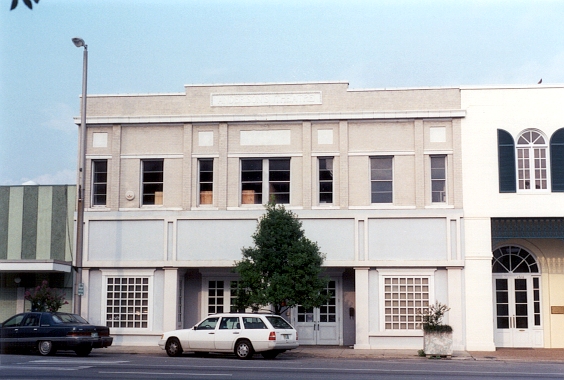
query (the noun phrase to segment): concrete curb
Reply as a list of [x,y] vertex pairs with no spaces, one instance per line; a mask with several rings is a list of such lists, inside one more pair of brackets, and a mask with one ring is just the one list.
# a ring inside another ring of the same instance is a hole
[[[372,360],[410,359],[425,360],[433,360],[419,356],[417,350],[398,350],[372,349],[366,350],[340,346],[301,346],[282,355],[295,357],[320,358],[355,359]],[[525,349],[513,348],[501,348],[496,351],[490,352],[479,352],[455,351],[450,359],[455,360],[496,361],[549,362],[564,363],[564,348],[548,349],[537,349],[529,348]],[[159,346],[113,346],[103,349],[96,349],[93,353],[106,355],[119,354],[137,354],[155,356],[166,356],[166,353]]]

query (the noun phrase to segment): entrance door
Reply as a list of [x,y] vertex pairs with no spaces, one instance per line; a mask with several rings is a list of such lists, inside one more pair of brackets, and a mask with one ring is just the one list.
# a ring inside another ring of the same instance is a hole
[[540,287],[540,278],[536,261],[532,255],[520,247],[508,246],[494,251],[493,269],[494,305],[495,343],[497,347],[543,347],[543,332],[541,322]]
[[338,296],[339,286],[338,280],[330,280],[327,284],[325,291],[332,296],[327,303],[319,308],[313,308],[307,309],[301,306],[294,309],[293,317],[293,323],[298,333],[299,343],[305,345],[340,345],[340,332],[341,328],[340,324],[339,311],[340,299]]

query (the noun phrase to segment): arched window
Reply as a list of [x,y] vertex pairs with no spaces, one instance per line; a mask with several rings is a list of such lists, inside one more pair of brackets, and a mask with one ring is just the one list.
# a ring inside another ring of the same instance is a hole
[[538,265],[534,256],[527,251],[517,246],[506,246],[495,250],[493,254],[492,265],[492,273],[539,273]]
[[548,190],[548,180],[547,159],[548,145],[545,137],[539,131],[533,130],[526,130],[518,137],[516,146],[517,158],[518,190]]

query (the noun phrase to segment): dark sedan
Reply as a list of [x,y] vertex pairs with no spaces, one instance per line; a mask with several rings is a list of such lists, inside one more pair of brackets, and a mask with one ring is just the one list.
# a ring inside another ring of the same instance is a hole
[[28,312],[26,313],[18,314],[8,319],[0,325],[0,348],[5,349],[29,349],[38,351],[42,355],[53,355],[58,350],[73,350],[80,356],[88,356],[93,348],[101,348],[110,346],[114,340],[109,335],[109,327],[92,325],[77,314],[53,312]]

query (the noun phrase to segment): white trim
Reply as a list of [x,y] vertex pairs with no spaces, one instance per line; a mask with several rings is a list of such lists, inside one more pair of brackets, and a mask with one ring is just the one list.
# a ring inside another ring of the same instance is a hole
[[151,333],[153,329],[154,311],[153,303],[154,305],[154,274],[157,269],[108,269],[100,268],[102,275],[102,302],[100,310],[100,317],[104,324],[108,323],[106,317],[107,299],[107,277],[120,277],[124,278],[137,277],[148,277],[147,320],[147,328],[121,328],[111,327],[112,333],[118,335],[126,333],[132,334],[147,333]]
[[390,151],[381,150],[377,151],[350,151],[347,156],[414,156],[416,152],[412,151]]
[[2,267],[2,272],[59,272],[70,273],[72,268],[70,263],[62,262],[58,262],[54,260],[13,260],[15,261],[7,260],[0,260],[0,263]]
[[124,154],[120,155],[121,160],[122,159],[180,159],[184,158],[184,154],[153,154],[135,155],[131,155]]
[[228,153],[227,158],[253,158],[257,159],[270,158],[276,158],[299,157],[303,157],[303,153],[299,152],[273,153],[250,153],[235,152],[231,153]]
[[[241,114],[209,115],[189,115],[167,116],[152,115],[146,116],[113,116],[109,117],[95,116],[87,116],[87,124],[91,125],[110,124],[129,124],[152,123],[164,124],[166,123],[231,122],[238,121],[242,122],[261,121],[280,121],[303,120],[313,121],[324,120],[352,120],[375,119],[380,120],[395,119],[441,119],[464,118],[466,115],[466,110],[444,110],[422,111],[407,111],[400,110],[396,111],[372,111],[350,112],[335,112],[289,113],[267,114]],[[80,124],[80,117],[74,119],[75,124]]]
[[[386,322],[385,319],[385,286],[384,282],[385,278],[401,276],[404,277],[424,277],[428,278],[428,300],[429,306],[435,302],[435,287],[434,289],[435,280],[434,276],[437,268],[377,268],[376,271],[378,274],[378,308],[379,312],[378,333],[380,334],[405,336],[405,331],[419,331],[414,329],[404,330],[386,329],[385,326]],[[397,334],[395,333],[401,331],[404,333]]]

